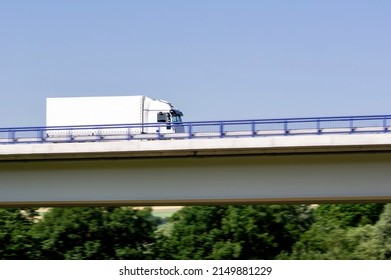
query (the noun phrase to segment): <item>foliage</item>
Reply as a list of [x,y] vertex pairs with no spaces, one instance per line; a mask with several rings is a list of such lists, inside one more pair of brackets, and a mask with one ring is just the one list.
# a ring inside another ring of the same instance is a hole
[[240,205],[184,207],[170,218],[168,223],[161,225],[162,221],[152,215],[152,211],[148,208],[142,210],[125,207],[112,208],[94,207],[53,208],[39,220],[35,209],[0,209],[0,259],[354,259],[369,259],[378,260],[391,259],[391,204],[337,204],[312,207],[301,205]]
[[33,236],[42,246],[42,253],[41,258],[46,259],[144,259],[148,258],[148,245],[153,242],[153,233],[157,225],[157,219],[152,216],[151,209],[137,210],[130,208],[119,208],[76,207],[72,208],[55,208],[45,215],[44,219],[33,227]]
[[376,259],[381,258],[377,252],[373,252],[375,244],[375,229],[380,221],[379,217],[384,208],[383,204],[335,204],[331,205],[321,205],[314,211],[315,221],[307,232],[303,234],[298,242],[294,246],[291,255],[280,255],[279,258],[302,259]]
[[30,237],[30,228],[33,223],[36,213],[34,209],[26,209],[23,211],[20,209],[0,209],[0,259],[25,259],[34,258],[37,253],[35,246]]
[[348,227],[354,227],[369,224],[373,224],[377,222],[381,213],[382,213],[385,204],[371,204],[323,204],[316,207],[314,214],[317,221],[323,220],[333,224],[336,226],[345,228]]
[[387,260],[391,259],[391,204],[387,204],[384,209],[384,211],[375,225],[369,226],[365,229],[364,234],[360,232],[355,235],[360,238],[355,249],[354,253],[357,258],[364,259],[370,259]]
[[292,246],[309,226],[312,218],[311,214],[307,206],[297,205],[252,205],[232,206],[208,206],[186,207],[175,214],[172,219],[173,226],[170,235],[161,237],[165,240],[159,244],[159,258],[180,259],[272,259],[282,251],[290,251]]

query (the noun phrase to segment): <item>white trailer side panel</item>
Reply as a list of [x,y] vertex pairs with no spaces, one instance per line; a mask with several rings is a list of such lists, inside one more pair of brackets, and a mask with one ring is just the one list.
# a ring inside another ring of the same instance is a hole
[[109,96],[107,97],[85,97],[51,98],[47,98],[46,103],[46,126],[63,126],[86,125],[115,124],[143,123],[143,96]]

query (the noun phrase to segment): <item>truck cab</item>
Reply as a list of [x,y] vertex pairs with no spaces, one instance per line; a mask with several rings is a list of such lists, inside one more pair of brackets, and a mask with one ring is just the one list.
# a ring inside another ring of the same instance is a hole
[[[170,103],[164,100],[155,99],[151,99],[147,97],[144,102],[145,106],[144,111],[146,115],[144,123],[157,123],[159,129],[161,133],[179,133],[184,132],[184,127],[182,123],[182,119],[183,113],[175,107]],[[151,130],[147,132],[152,132]]]

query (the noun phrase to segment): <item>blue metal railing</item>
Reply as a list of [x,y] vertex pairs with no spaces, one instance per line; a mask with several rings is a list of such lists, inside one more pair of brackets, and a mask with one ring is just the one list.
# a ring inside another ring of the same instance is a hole
[[154,140],[208,138],[251,137],[285,136],[304,135],[345,134],[372,133],[387,133],[391,131],[391,115],[378,115],[374,116],[321,117],[315,118],[260,119],[256,120],[207,121],[197,122],[187,122],[174,124],[168,129],[166,123],[141,124],[130,124],[79,126],[37,127],[0,128],[0,144],[35,143],[55,143],[78,142],[105,141],[132,140]]

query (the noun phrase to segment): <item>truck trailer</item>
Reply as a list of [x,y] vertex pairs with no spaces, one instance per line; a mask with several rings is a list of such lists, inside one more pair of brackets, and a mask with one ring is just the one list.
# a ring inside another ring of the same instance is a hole
[[[73,136],[88,136],[100,134],[101,136],[131,134],[162,133],[178,133],[183,132],[182,119],[183,113],[169,102],[162,100],[139,95],[140,96],[116,96],[82,97],[46,98],[46,125],[48,129],[47,137],[57,137],[65,134]],[[118,126],[115,130],[101,126]],[[72,127],[72,129],[61,129],[58,127]],[[93,129],[94,125],[100,129]],[[124,128],[117,128],[123,125]],[[82,127],[89,127],[85,129]]]

